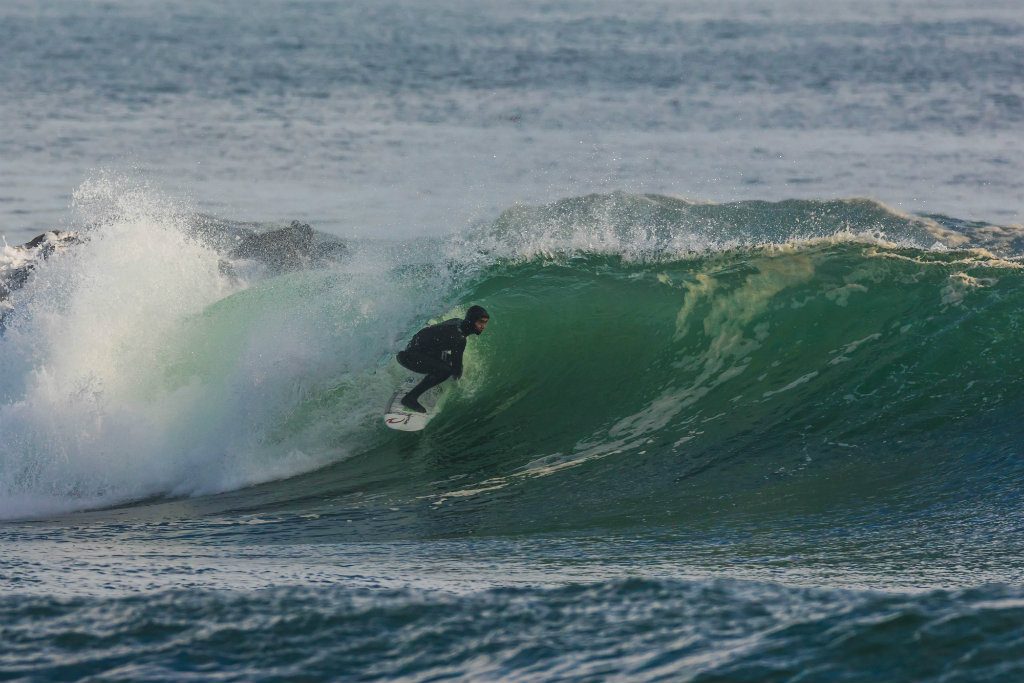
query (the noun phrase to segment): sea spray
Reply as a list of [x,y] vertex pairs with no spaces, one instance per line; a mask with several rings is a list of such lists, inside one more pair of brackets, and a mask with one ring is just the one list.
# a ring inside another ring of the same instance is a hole
[[3,341],[0,419],[0,484],[5,515],[11,498],[28,505],[34,497],[74,506],[74,499],[92,502],[153,495],[196,469],[204,454],[190,450],[173,428],[177,416],[196,400],[194,392],[186,390],[161,394],[159,372],[152,361],[164,354],[182,320],[229,292],[232,285],[219,273],[217,255],[188,235],[184,216],[170,203],[135,188],[128,190],[111,178],[84,184],[75,199],[90,227],[81,245],[39,266],[28,285],[18,292]]

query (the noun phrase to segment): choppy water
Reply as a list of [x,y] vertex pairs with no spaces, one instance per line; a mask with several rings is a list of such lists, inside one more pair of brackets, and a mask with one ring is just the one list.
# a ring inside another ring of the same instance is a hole
[[[277,680],[367,679],[809,681],[844,680],[1017,681],[1023,672],[1020,328],[1024,324],[1021,213],[1024,28],[1013,3],[726,4],[459,4],[194,3],[185,8],[123,3],[13,2],[0,9],[1,159],[0,225],[9,240],[0,260],[0,679]],[[486,335],[469,341],[466,376],[443,396],[441,412],[420,435],[386,431],[378,414],[403,375],[392,355],[426,321],[461,313],[474,302],[493,313]],[[25,249],[13,246],[53,227],[74,231]]]

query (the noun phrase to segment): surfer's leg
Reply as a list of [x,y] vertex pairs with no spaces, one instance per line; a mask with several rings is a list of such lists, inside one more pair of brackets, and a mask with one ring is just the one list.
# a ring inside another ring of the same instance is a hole
[[425,377],[408,393],[401,399],[401,404],[406,407],[415,411],[425,413],[426,409],[418,402],[419,395],[443,382],[452,375],[450,372],[443,374],[432,374]]
[[403,367],[414,372],[425,372],[425,370],[420,370],[418,364],[412,356],[411,352],[407,351],[399,351],[396,357],[399,364]]
[[398,354],[398,361],[404,367],[415,372],[425,373],[426,375],[414,388],[401,399],[401,403],[407,407],[422,412],[426,411],[418,402],[418,398],[423,393],[448,379],[453,373],[451,366],[441,360],[413,351],[403,351]]
[[449,371],[444,374],[430,374],[423,378],[406,396],[407,399],[418,400],[418,397],[428,390],[440,384],[449,378],[453,374]]
[[404,367],[414,372],[430,375],[445,375],[445,379],[453,373],[451,366],[442,360],[425,354],[414,351],[403,351],[398,353],[397,358],[398,362]]

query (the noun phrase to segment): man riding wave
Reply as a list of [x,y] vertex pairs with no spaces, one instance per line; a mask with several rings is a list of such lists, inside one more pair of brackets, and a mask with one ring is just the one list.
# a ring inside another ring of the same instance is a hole
[[404,367],[414,372],[427,375],[400,401],[402,405],[413,411],[425,413],[426,409],[417,401],[423,393],[452,377],[457,380],[461,377],[463,370],[463,356],[468,336],[482,334],[489,321],[489,314],[482,306],[474,305],[469,308],[464,319],[454,318],[422,329],[413,336],[406,349],[397,354],[397,360]]

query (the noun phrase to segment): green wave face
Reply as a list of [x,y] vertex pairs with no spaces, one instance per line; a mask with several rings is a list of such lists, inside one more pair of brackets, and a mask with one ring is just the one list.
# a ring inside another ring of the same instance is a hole
[[1012,416],[1021,404],[1021,388],[1009,368],[1021,368],[1021,351],[1014,341],[1024,317],[1020,270],[1013,264],[965,253],[943,253],[842,242],[826,242],[785,248],[736,251],[692,259],[637,263],[605,255],[494,266],[466,290],[463,301],[483,303],[495,316],[485,335],[470,341],[466,376],[450,394],[442,412],[415,446],[396,440],[386,448],[410,449],[430,463],[419,486],[399,487],[429,500],[446,529],[517,531],[660,522],[698,523],[741,509],[746,514],[797,514],[837,506],[887,505],[923,509],[942,497],[992,506],[974,485],[997,474],[1003,487],[1021,477],[1010,446],[1021,435]]

